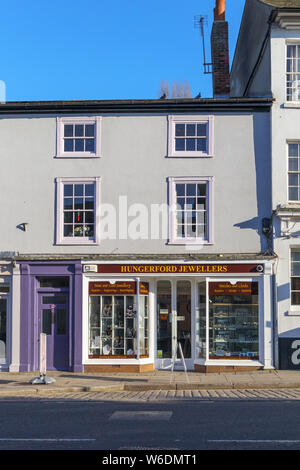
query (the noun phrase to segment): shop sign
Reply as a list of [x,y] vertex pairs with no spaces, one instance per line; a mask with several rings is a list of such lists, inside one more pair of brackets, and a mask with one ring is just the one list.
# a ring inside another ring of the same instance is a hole
[[160,309],[160,319],[163,320],[167,320],[169,315],[169,313],[168,309]]
[[238,282],[234,284],[227,282],[209,282],[209,296],[230,295],[257,295],[258,291],[258,287],[256,282]]
[[101,274],[131,274],[135,275],[148,274],[217,274],[240,273],[263,273],[264,270],[263,265],[253,264],[97,264],[97,272]]
[[[102,281],[104,282],[98,281],[100,282],[89,282],[89,294],[92,295],[136,295],[136,282],[132,281],[128,281],[111,283],[108,281]],[[142,283],[141,281],[139,290],[141,295],[149,295],[149,287],[148,283]]]
[[279,369],[284,370],[300,370],[300,338],[279,338]]

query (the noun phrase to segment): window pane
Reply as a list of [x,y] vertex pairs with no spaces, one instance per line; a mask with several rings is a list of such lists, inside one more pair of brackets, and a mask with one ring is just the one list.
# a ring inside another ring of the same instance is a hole
[[186,228],[187,232],[187,236],[188,238],[192,238],[196,237],[196,226],[194,225],[187,225]]
[[289,200],[294,200],[294,201],[298,200],[298,188],[292,187],[293,188],[289,188]]
[[82,237],[84,236],[84,232],[83,225],[75,225],[74,230],[74,236],[77,237]]
[[76,198],[74,199],[75,205],[74,203],[74,208],[77,209],[83,210],[83,198]]
[[75,142],[75,151],[78,152],[84,151],[84,139],[76,139]]
[[83,216],[84,212],[82,211],[77,211],[79,212],[75,212],[74,215],[75,216],[74,219],[75,219],[74,221],[76,224],[81,223],[83,223]]
[[85,208],[88,209],[94,209],[94,199],[92,198],[86,198],[85,201]]
[[84,185],[82,184],[75,184],[74,192],[75,196],[83,196],[83,189]]
[[287,48],[287,57],[292,58],[292,57],[296,57],[296,46],[294,45],[288,45]]
[[94,194],[94,184],[85,184],[85,196],[93,196]]
[[176,137],[175,142],[175,147],[176,151],[184,151],[185,149],[185,139],[177,139]]
[[186,129],[187,130],[186,135],[189,136],[195,136],[196,134],[196,125],[194,124],[187,124]]
[[292,186],[298,186],[298,174],[292,173],[290,174],[289,175],[289,185]]
[[298,171],[299,169],[299,159],[297,158],[289,158],[289,171]]
[[292,276],[300,276],[300,262],[295,262],[293,263],[292,264]]
[[206,137],[206,131],[207,133],[206,128],[207,128],[206,124],[197,124],[197,136],[204,137]]
[[196,139],[186,139],[186,150],[189,151],[195,151],[196,147]]
[[86,225],[84,231],[84,236],[89,237],[93,237],[94,235],[94,226],[92,225]]
[[64,212],[64,223],[73,223],[73,214],[75,213],[71,212]]
[[73,237],[73,225],[64,225],[64,237]]
[[197,210],[205,210],[206,208],[206,198],[197,198]]
[[183,238],[185,236],[185,232],[184,225],[178,225],[177,228],[177,237],[179,238]]
[[42,303],[45,304],[66,304],[66,296],[64,295],[62,296],[56,295],[54,296],[43,296],[42,299]]
[[94,131],[95,127],[93,123],[92,125],[85,125],[85,136],[88,137],[94,137]]
[[95,151],[94,148],[94,139],[86,139],[85,142],[85,151],[89,152],[93,152]]
[[78,137],[83,137],[84,135],[84,126],[82,125],[75,125],[75,136]]
[[300,292],[293,292],[292,295],[292,305],[300,305]]
[[294,290],[300,291],[300,277],[293,277],[291,280],[291,289]]
[[289,155],[291,157],[297,157],[299,154],[299,145],[297,144],[290,144],[288,145]]
[[58,309],[56,315],[56,329],[57,335],[66,335],[67,331],[67,311],[64,309]]
[[187,198],[186,201],[185,209],[190,210],[195,210],[196,208],[196,198]]
[[185,196],[185,185],[183,184],[176,184],[176,192],[177,196]]
[[66,152],[70,152],[68,151],[72,152],[74,149],[74,141],[71,139],[65,139],[64,142],[64,151]]
[[85,222],[88,223],[94,223],[94,212],[92,211],[88,211],[90,212],[86,212],[85,215]]
[[197,151],[206,152],[206,149],[207,143],[206,139],[197,139]]
[[175,129],[175,133],[176,137],[181,137],[185,136],[185,124],[176,124]]
[[65,124],[64,127],[64,137],[73,137],[73,125],[71,125]]
[[292,257],[292,261],[300,261],[300,252],[294,251],[293,251],[291,255]]
[[42,288],[48,287],[53,288],[58,288],[69,287],[69,278],[67,277],[55,277],[53,278],[40,278],[39,280],[41,289]]
[[72,209],[73,207],[73,198],[64,198],[64,209]]
[[199,184],[197,185],[198,189],[198,196],[206,196],[206,184]]
[[73,185],[65,184],[64,185],[64,196],[72,196],[73,194]]
[[187,191],[186,195],[189,196],[196,196],[196,184],[187,184],[186,187],[186,191]]
[[185,204],[185,199],[183,198],[178,198],[177,201],[177,205],[178,209],[184,210]]

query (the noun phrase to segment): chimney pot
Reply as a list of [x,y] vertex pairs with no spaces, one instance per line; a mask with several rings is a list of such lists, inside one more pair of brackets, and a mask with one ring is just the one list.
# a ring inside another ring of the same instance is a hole
[[225,0],[216,0],[216,6],[214,10],[214,20],[217,21],[224,21],[225,19]]

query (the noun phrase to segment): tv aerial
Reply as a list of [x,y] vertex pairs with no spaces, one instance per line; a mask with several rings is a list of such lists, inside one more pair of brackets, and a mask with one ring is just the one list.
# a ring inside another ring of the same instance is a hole
[[205,41],[204,30],[204,26],[208,24],[207,17],[206,15],[196,15],[198,16],[194,16],[194,28],[196,29],[200,29],[200,35],[202,39],[203,53],[204,63],[203,61],[204,70],[204,74],[211,74],[212,72],[212,63],[206,61]]

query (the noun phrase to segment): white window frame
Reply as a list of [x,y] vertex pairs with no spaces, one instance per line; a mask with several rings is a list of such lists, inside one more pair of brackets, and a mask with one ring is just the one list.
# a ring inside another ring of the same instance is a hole
[[[213,236],[213,187],[214,177],[168,177],[169,191],[169,244],[184,245],[211,245],[214,243]],[[207,208],[206,212],[207,216],[207,236],[205,239],[196,237],[184,238],[176,236],[176,195],[175,188],[176,184],[198,184],[204,182],[207,186]]]
[[[58,177],[56,180],[56,192],[57,196],[56,213],[56,245],[98,245],[100,242],[100,177],[67,178],[62,178]],[[95,213],[94,234],[93,240],[86,237],[64,237],[64,209],[63,211],[64,205],[64,184],[87,184],[95,183],[95,194],[94,209]]]
[[[183,116],[170,115],[168,118],[168,157],[193,157],[197,158],[202,157],[213,157],[213,134],[214,120],[213,116]],[[206,152],[200,151],[176,151],[175,146],[175,128],[176,124],[207,124],[207,143]]]
[[[57,117],[57,143],[56,158],[101,158],[101,124],[102,118],[101,116],[91,117],[84,116],[80,117],[62,117]],[[95,125],[95,152],[64,152],[64,125],[69,123],[70,125],[79,124],[91,124]]]

